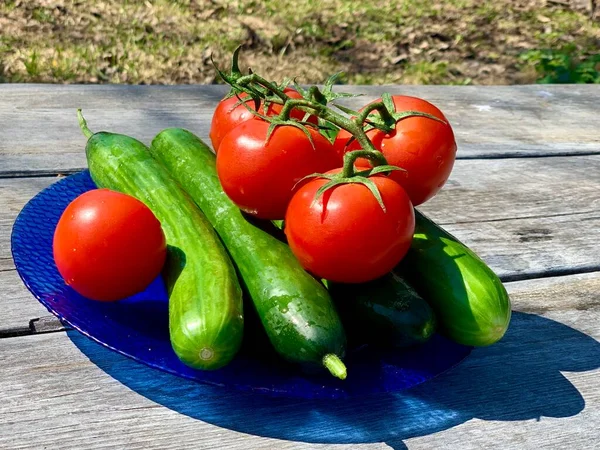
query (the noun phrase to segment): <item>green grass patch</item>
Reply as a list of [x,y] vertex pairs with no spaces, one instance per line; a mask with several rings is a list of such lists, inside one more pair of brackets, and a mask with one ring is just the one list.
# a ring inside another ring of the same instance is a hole
[[501,84],[543,82],[597,82],[597,61],[600,23],[591,21],[585,12],[561,6],[550,6],[541,0],[483,2],[479,0],[401,0],[394,2],[358,2],[354,0],[161,0],[101,0],[93,2],[31,0],[26,2],[0,1],[0,16],[4,19],[0,28],[0,82],[19,82],[180,83],[208,83],[217,81],[211,57],[222,67],[227,67],[231,53],[239,44],[243,45],[242,64],[273,79],[296,76],[301,83],[320,83],[332,72],[346,72],[344,82],[371,84],[402,83],[429,84]]
[[537,50],[533,50],[523,53],[520,58],[524,62],[534,67],[539,76],[536,82],[541,84],[560,83],[600,83],[600,54],[588,56],[579,56],[576,51],[576,47],[572,45],[567,45],[562,48],[555,50],[551,49]]

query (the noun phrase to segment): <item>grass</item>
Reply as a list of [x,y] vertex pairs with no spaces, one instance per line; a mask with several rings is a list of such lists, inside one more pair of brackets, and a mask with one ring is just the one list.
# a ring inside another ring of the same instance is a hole
[[575,46],[568,45],[556,50],[532,50],[521,55],[521,59],[526,63],[533,64],[540,77],[537,83],[600,83],[600,54],[584,58],[577,57]]
[[225,68],[234,47],[243,44],[242,63],[274,79],[297,75],[299,82],[321,82],[332,72],[345,71],[344,82],[371,84],[507,84],[569,80],[583,82],[597,82],[599,73],[600,23],[591,19],[588,11],[550,4],[543,0],[445,0],[412,0],[373,2],[349,0],[141,0],[84,2],[72,0],[6,0],[0,3],[0,82],[115,83],[218,83],[211,58]]

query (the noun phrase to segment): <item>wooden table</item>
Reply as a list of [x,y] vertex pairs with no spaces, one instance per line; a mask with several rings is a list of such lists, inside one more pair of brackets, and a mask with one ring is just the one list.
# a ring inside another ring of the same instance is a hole
[[[176,87],[0,85],[0,374],[0,448],[89,448],[166,449],[185,448],[292,449],[327,448],[337,449],[526,448],[587,449],[600,448],[600,119],[600,86],[430,87],[388,87],[389,92],[416,95],[428,99],[444,109],[456,132],[460,152],[451,179],[440,194],[421,208],[479,253],[502,278],[513,300],[514,315],[506,337],[493,347],[476,349],[462,364],[434,380],[406,392],[345,401],[325,402],[278,400],[208,387],[153,370],[108,350],[71,331],[65,331],[22,285],[11,259],[9,237],[15,217],[33,195],[57,180],[57,175],[75,172],[85,167],[84,139],[78,128],[74,110],[81,106],[92,128],[126,133],[147,141],[166,126],[183,126],[207,140],[211,113],[225,88],[217,86]],[[357,107],[381,94],[383,87],[345,87],[346,91],[366,92],[367,96],[347,102]]]

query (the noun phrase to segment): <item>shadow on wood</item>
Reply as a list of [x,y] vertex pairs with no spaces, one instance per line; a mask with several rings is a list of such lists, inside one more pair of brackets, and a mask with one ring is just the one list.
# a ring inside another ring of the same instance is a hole
[[180,413],[224,428],[261,436],[313,443],[359,443],[384,442],[396,449],[406,448],[402,440],[446,430],[473,418],[500,421],[524,420],[545,417],[565,418],[576,415],[584,409],[585,402],[579,391],[560,373],[587,371],[600,367],[600,344],[594,339],[570,327],[537,315],[515,312],[506,337],[493,346],[476,350],[460,365],[436,379],[404,392],[343,400],[298,401],[243,393],[201,384],[152,369],[104,348],[74,331],[69,332],[70,339],[92,362],[129,388],[155,402]]

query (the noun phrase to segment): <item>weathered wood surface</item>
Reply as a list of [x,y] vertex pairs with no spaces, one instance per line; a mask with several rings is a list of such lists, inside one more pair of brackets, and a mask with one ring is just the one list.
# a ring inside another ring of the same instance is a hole
[[[600,327],[600,273],[506,283],[516,312],[506,337],[495,346],[475,350],[463,363],[438,378],[405,393],[334,402],[289,401],[252,396],[190,382],[147,368],[101,347],[76,333],[57,333],[0,340],[1,369],[0,448],[96,448],[161,449],[192,448],[371,449],[398,448],[420,449],[443,448],[479,449],[484,448],[522,449],[527,448],[594,449],[600,441]],[[335,442],[354,445],[330,445]]]
[[441,106],[454,126],[461,151],[451,178],[444,190],[421,209],[479,253],[505,280],[572,275],[506,283],[516,311],[506,338],[490,348],[476,350],[464,363],[433,381],[403,394],[332,403],[274,400],[210,388],[149,369],[101,347],[74,332],[55,331],[58,324],[21,284],[10,256],[10,233],[15,217],[28,199],[57,179],[55,175],[83,169],[85,140],[77,128],[74,111],[82,106],[92,128],[132,134],[147,142],[163,127],[185,126],[206,139],[212,110],[225,91],[222,86],[139,87],[125,86],[0,86],[0,336],[19,336],[0,339],[0,448],[336,448],[462,448],[564,448],[593,449],[600,440],[600,294],[600,250],[597,237],[600,224],[600,136],[596,123],[600,94],[598,86],[439,87],[343,87],[339,90],[367,92],[367,96],[345,102],[352,107],[368,102],[385,90],[423,97]]
[[30,199],[53,182],[57,180],[57,177],[34,177],[36,178],[18,179],[20,178],[4,179],[0,178],[0,271],[12,269],[14,266],[10,251],[10,237],[13,225],[16,218],[23,207]]
[[[18,275],[16,270],[12,270],[0,271],[0,303],[2,310],[0,314],[0,337],[8,330],[27,329],[31,320],[48,315],[49,313],[45,307],[37,301],[25,286]],[[0,361],[0,369],[2,364]]]
[[[93,129],[126,133],[148,142],[162,129],[169,126],[186,127],[207,141],[212,111],[227,89],[223,86],[103,86],[0,85],[0,176],[43,174],[53,174],[77,170],[85,166],[84,150],[85,140],[78,128],[74,110],[82,107]],[[386,91],[424,97],[436,104],[446,113],[456,132],[460,158],[499,157],[508,155],[587,154],[600,154],[600,136],[597,131],[597,116],[600,93],[599,86],[518,86],[504,87],[398,86],[378,87],[340,86],[339,90],[367,95],[344,101],[347,106],[358,108]]]

